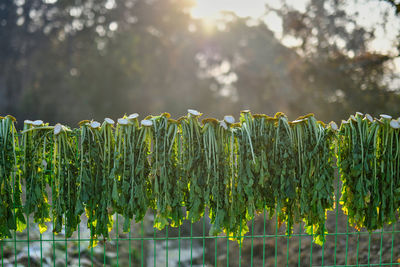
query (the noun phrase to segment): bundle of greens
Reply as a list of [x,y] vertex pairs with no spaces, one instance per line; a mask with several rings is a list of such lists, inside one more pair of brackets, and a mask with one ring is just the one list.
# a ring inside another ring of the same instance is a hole
[[299,222],[299,213],[300,209],[297,194],[297,190],[299,186],[299,179],[296,174],[296,156],[295,149],[296,145],[293,133],[286,116],[282,113],[278,113],[275,115],[276,123],[275,136],[274,140],[273,157],[271,169],[274,173],[274,177],[272,183],[273,188],[275,188],[274,196],[276,199],[276,210],[279,224],[285,222],[287,227],[287,233],[291,235],[294,222]]
[[[241,240],[248,229],[247,222],[266,208],[271,218],[275,213],[279,224],[286,223],[287,233],[291,234],[294,223],[304,221],[307,233],[312,234],[316,244],[323,244],[326,232],[325,223],[327,211],[334,208],[334,165],[333,156],[338,143],[337,157],[343,187],[340,201],[351,225],[359,229],[363,227],[373,231],[395,221],[400,205],[400,121],[383,114],[379,120],[360,113],[343,122],[337,134],[337,125],[331,122],[327,128],[310,114],[290,123],[284,113],[277,113],[273,118],[260,114],[253,115],[248,111],[241,111],[239,124],[230,116],[225,116],[223,120],[205,119],[201,125],[198,119],[202,114],[195,110],[188,110],[188,115],[175,121],[167,113],[148,117],[139,124],[137,113],[119,119],[115,129],[113,120],[107,118],[103,124],[93,121],[81,121],[79,129],[72,130],[62,125],[49,126],[41,121],[25,121],[21,147],[14,125],[15,119],[10,116],[0,118],[0,239],[10,237],[12,230],[23,230],[26,226],[23,211],[29,217],[32,213],[41,233],[47,229],[46,222],[50,222],[50,209],[47,192],[52,187],[52,214],[55,233],[59,233],[65,224],[66,237],[70,237],[79,225],[81,213],[86,212],[91,236],[90,246],[95,246],[99,237],[108,238],[113,225],[113,215],[116,211],[124,217],[124,231],[129,232],[132,218],[137,222],[142,221],[149,207],[155,210],[154,226],[161,230],[167,225],[178,226],[183,223],[185,207],[189,221],[196,222],[203,216],[207,207],[212,225],[209,235],[219,235],[223,230],[229,238]],[[20,175],[26,183],[26,203],[22,209]]]
[[44,123],[40,120],[34,121],[25,121],[24,125],[24,129],[22,132],[23,145],[22,166],[23,164],[22,175],[26,185],[26,201],[24,210],[27,216],[34,212],[34,222],[39,224],[39,230],[42,233],[48,229],[45,223],[50,221],[50,214],[49,210],[50,206],[48,202],[47,186],[51,184],[51,172],[50,168],[52,161],[51,155],[53,143],[52,142],[53,128]]
[[84,209],[79,197],[77,185],[79,184],[79,164],[80,156],[77,149],[80,132],[77,130],[72,131],[68,128],[59,124],[54,127],[53,167],[52,211],[54,226],[53,233],[59,233],[62,229],[63,221],[65,225],[65,235],[69,238],[77,228],[80,223],[80,217],[83,213]]
[[88,220],[87,224],[91,234],[90,247],[96,246],[98,237],[102,235],[104,239],[108,238],[113,225],[113,221],[112,198],[111,200],[113,182],[111,178],[111,170],[113,166],[114,152],[114,138],[111,124],[104,122],[102,126],[96,121],[83,121],[79,123],[81,133],[80,142],[81,162],[79,180],[80,185],[78,189],[79,199],[84,204]]
[[231,231],[235,230],[237,236],[243,236],[248,230],[247,221],[251,220],[255,216],[256,208],[256,201],[262,201],[263,197],[255,195],[254,190],[258,183],[256,180],[260,178],[255,171],[258,160],[255,156],[253,146],[254,139],[252,136],[254,126],[253,123],[253,119],[250,112],[246,110],[241,112],[240,120],[241,124],[233,124],[238,145],[237,150],[237,175],[236,188],[233,188],[235,197],[233,200],[235,203],[235,209],[234,214],[237,216],[236,229],[230,229]]
[[399,144],[400,134],[399,130],[400,126],[398,121],[391,119],[391,117],[387,115],[381,115],[381,119],[379,121],[380,126],[379,129],[375,152],[376,154],[377,168],[376,172],[379,180],[378,189],[380,193],[380,202],[377,211],[377,226],[373,225],[374,229],[383,227],[386,224],[390,224],[396,222],[396,213],[400,206],[400,154],[400,148]]
[[187,186],[183,184],[180,178],[181,173],[178,156],[178,143],[180,140],[178,133],[178,122],[174,120],[169,120],[170,114],[164,113],[159,116],[151,117],[152,127],[154,136],[152,158],[151,174],[152,186],[152,205],[156,213],[154,225],[159,230],[163,229],[171,221],[171,226],[178,226],[182,223],[184,216],[182,209],[183,199],[183,192]]
[[272,167],[273,165],[272,159],[274,158],[274,143],[277,119],[261,114],[256,114],[252,116],[254,119],[251,127],[252,131],[251,138],[252,136],[255,159],[255,164],[252,164],[252,170],[256,179],[256,183],[253,184],[256,202],[255,205],[257,212],[262,212],[266,208],[271,219],[275,211],[275,207],[276,201],[274,195],[274,191],[273,182],[275,174]]
[[312,113],[311,114],[299,118],[292,123],[292,130],[296,144],[297,160],[297,177],[299,181],[297,192],[299,200],[300,210],[300,217],[305,222],[306,232],[313,235],[315,243],[322,245],[325,239],[324,235],[327,233],[325,226],[325,222],[327,214],[327,210],[332,210],[334,206],[334,189],[333,185],[334,177],[333,161],[334,157],[334,139],[337,128],[336,124],[332,123],[326,129],[322,122],[317,122]]
[[10,230],[22,231],[27,226],[23,215],[21,199],[21,186],[17,167],[18,140],[16,130],[14,125],[15,119],[11,116],[0,117],[0,239],[8,238],[12,237]]
[[225,189],[224,200],[224,206],[222,208],[226,214],[224,220],[225,220],[224,231],[229,238],[233,240],[240,240],[244,234],[244,230],[242,234],[242,229],[245,229],[245,216],[241,216],[246,212],[236,203],[237,195],[237,183],[238,179],[237,170],[237,160],[236,156],[238,152],[238,145],[237,138],[235,137],[237,130],[235,127],[235,120],[233,116],[225,116],[224,121],[220,122],[220,126],[221,126],[217,132],[217,138],[219,146],[220,157],[225,177],[224,182]]
[[348,215],[349,219],[349,223],[359,229],[364,226],[369,230],[373,230],[381,226],[382,218],[378,219],[380,213],[380,204],[386,197],[388,191],[381,191],[381,187],[388,181],[383,181],[379,171],[380,167],[377,157],[377,151],[380,140],[381,124],[368,115],[363,117],[361,113],[357,113],[355,117],[352,115],[348,121],[343,121],[339,133],[339,142],[338,164],[342,181],[343,183],[341,201],[344,213]]
[[204,153],[207,169],[207,184],[210,189],[206,190],[210,192],[208,201],[209,215],[212,225],[210,229],[210,235],[217,235],[224,231],[229,235],[235,235],[235,225],[231,219],[234,216],[231,213],[232,201],[231,197],[232,178],[234,178],[233,170],[232,145],[233,145],[232,134],[225,121],[218,122],[216,119],[203,119],[203,135]]
[[207,183],[207,169],[204,150],[202,128],[198,120],[198,119],[202,114],[194,110],[188,110],[188,115],[179,119],[181,125],[182,135],[181,133],[182,144],[180,153],[181,157],[182,175],[182,183],[188,185],[188,193],[184,195],[186,207],[188,213],[187,217],[190,221],[195,222],[199,220],[204,214],[205,206],[209,198],[209,187]]
[[130,116],[119,119],[115,132],[115,152],[114,167],[112,173],[113,187],[112,194],[115,210],[124,217],[124,222],[123,231],[128,232],[130,228],[130,223],[134,216],[136,222],[141,221],[146,213],[149,206],[149,198],[151,191],[150,184],[148,178],[150,171],[150,167],[148,159],[149,151],[148,137],[149,139],[148,129],[144,127],[139,128],[138,117],[137,113]]
[[254,154],[254,148],[253,144],[254,140],[253,131],[254,131],[253,118],[248,110],[241,112],[240,120],[241,124],[240,131],[237,132],[237,136],[239,145],[238,150],[238,196],[239,202],[243,204],[247,209],[244,219],[250,220],[254,217],[256,210],[256,201],[263,201],[260,197],[255,194],[254,190],[258,182],[255,180],[260,177],[255,175],[256,166],[259,161]]

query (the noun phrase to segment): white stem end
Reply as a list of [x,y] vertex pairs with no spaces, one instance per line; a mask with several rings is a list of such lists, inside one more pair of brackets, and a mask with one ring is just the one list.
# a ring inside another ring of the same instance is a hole
[[118,120],[118,124],[123,125],[127,125],[128,124],[128,120],[123,118],[119,118]]
[[192,115],[198,117],[196,116],[200,116],[203,114],[198,111],[193,109],[188,109],[188,111],[187,109],[188,113]]
[[105,118],[105,121],[107,124],[114,125],[115,122],[113,122],[115,121],[110,118]]
[[102,125],[98,122],[96,121],[94,121],[90,123],[90,126],[94,129],[98,128]]
[[153,124],[154,123],[150,120],[142,120],[141,123],[142,126],[152,126]]
[[139,114],[137,113],[132,113],[134,114],[130,114],[128,117],[128,119],[132,120],[138,118],[139,116]]
[[62,129],[62,125],[60,124],[56,124],[54,128],[54,135],[58,135],[61,131]]
[[235,119],[234,117],[230,115],[226,115],[225,117],[224,115],[224,121],[229,124],[231,124],[235,123]]
[[32,122],[32,125],[37,126],[42,126],[44,122],[41,120],[36,120]]

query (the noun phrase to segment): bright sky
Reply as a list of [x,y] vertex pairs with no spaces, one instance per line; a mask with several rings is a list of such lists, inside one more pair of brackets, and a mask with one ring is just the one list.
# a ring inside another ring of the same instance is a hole
[[[278,8],[282,5],[280,0],[196,0],[196,5],[191,11],[191,15],[196,18],[211,19],[218,17],[219,12],[224,11],[230,11],[241,17],[261,18],[275,34],[279,38],[281,38],[282,29],[281,20],[276,14],[272,13],[266,16],[264,15],[265,11],[265,2],[274,8]],[[348,1],[348,6],[347,10],[352,13],[358,13],[358,23],[366,27],[373,27],[381,21],[382,17],[379,12],[388,8],[388,4],[377,0],[359,0],[357,1]],[[388,21],[386,29],[380,29],[376,31],[376,39],[371,44],[371,50],[375,50],[381,52],[391,54],[396,50],[393,49],[396,39],[396,29],[400,29],[400,18],[395,16],[392,10],[387,18]],[[289,5],[299,10],[305,11],[305,7],[308,0],[288,0]],[[289,46],[294,40],[282,40],[285,45]],[[400,59],[398,58],[395,63],[399,71],[400,69]]]
[[216,17],[220,11],[230,11],[234,12],[239,16],[244,17],[248,16],[255,17],[259,17],[263,14],[265,10],[264,5],[264,0],[252,0],[248,1],[242,0],[196,0],[196,5],[193,9],[191,13],[194,17],[198,18],[211,17]]

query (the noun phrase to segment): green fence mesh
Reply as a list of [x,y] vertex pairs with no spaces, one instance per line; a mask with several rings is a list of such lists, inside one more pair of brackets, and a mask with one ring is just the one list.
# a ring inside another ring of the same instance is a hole
[[290,237],[280,228],[276,219],[268,220],[266,212],[257,216],[250,224],[250,233],[245,235],[243,242],[231,241],[224,236],[208,236],[209,223],[206,217],[195,223],[186,222],[178,228],[167,227],[162,232],[152,228],[152,214],[148,214],[140,224],[133,224],[129,233],[122,233],[117,217],[115,217],[117,224],[111,234],[111,238],[105,242],[100,240],[96,247],[88,248],[90,239],[86,226],[82,224],[71,238],[65,238],[62,233],[57,235],[51,232],[51,225],[46,233],[40,234],[36,225],[32,224],[23,233],[14,233],[12,239],[1,240],[1,266],[395,266],[400,265],[400,232],[399,223],[374,232],[358,231],[350,227],[346,218],[336,206],[336,209],[328,214],[327,226],[329,233],[323,246],[312,244],[312,236],[304,233],[302,224],[296,225],[294,233]]
[[276,217],[270,220],[266,211],[256,216],[249,224],[250,231],[244,237],[242,242],[232,241],[223,235],[215,236],[208,236],[210,224],[208,217],[203,217],[199,222],[193,223],[186,221],[178,228],[166,227],[162,232],[153,228],[154,215],[149,212],[141,223],[132,223],[128,234],[121,231],[121,216],[113,215],[116,223],[108,241],[100,240],[96,247],[89,248],[90,237],[85,223],[87,219],[83,215],[81,225],[71,238],[65,238],[64,231],[56,236],[52,231],[52,226],[49,222],[49,229],[44,234],[40,234],[38,226],[32,223],[32,216],[28,220],[28,228],[21,233],[13,232],[13,238],[0,241],[2,266],[395,266],[400,265],[400,224],[398,223],[373,232],[359,231],[349,226],[347,216],[344,215],[338,202],[341,184],[337,178],[335,190],[336,198],[335,210],[328,212],[326,225],[328,232],[324,244],[320,246],[312,243],[312,235],[304,233],[304,224],[295,224],[294,231],[290,236],[285,231],[285,226],[280,227]]

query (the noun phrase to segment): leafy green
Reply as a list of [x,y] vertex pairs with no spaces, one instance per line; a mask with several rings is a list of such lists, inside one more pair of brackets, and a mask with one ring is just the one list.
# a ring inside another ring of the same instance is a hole
[[150,149],[149,140],[149,130],[145,127],[140,128],[137,119],[133,119],[126,125],[118,123],[115,133],[115,155],[114,166],[111,177],[113,181],[112,197],[116,211],[124,217],[124,232],[128,232],[130,228],[130,222],[134,216],[136,222],[141,221],[145,215],[149,206],[149,199],[151,191],[148,176],[150,172],[150,167],[148,157]]
[[300,181],[298,186],[297,193],[299,198],[300,216],[305,223],[306,232],[313,235],[314,240],[317,244],[322,245],[325,239],[324,235],[327,233],[325,225],[327,210],[332,210],[334,206],[334,190],[333,183],[335,178],[333,166],[334,152],[335,131],[330,128],[326,128],[322,123],[316,121],[312,114],[304,117],[301,117],[292,124],[292,128],[296,145],[297,157],[297,168],[296,173]]
[[[338,133],[336,124],[325,125],[310,114],[290,122],[282,112],[271,117],[261,114],[252,115],[249,111],[241,112],[239,123],[234,123],[233,116],[226,116],[223,121],[212,119],[198,120],[202,114],[194,110],[188,110],[188,115],[177,120],[170,119],[168,113],[148,117],[139,124],[136,114],[119,119],[115,129],[113,120],[107,118],[103,124],[92,121],[81,121],[79,129],[71,129],[62,125],[50,126],[40,121],[26,121],[19,140],[12,116],[0,117],[0,238],[9,238],[13,230],[22,231],[26,225],[23,211],[28,216],[32,214],[41,231],[45,231],[51,218],[47,192],[52,188],[52,201],[51,212],[55,233],[59,233],[64,225],[67,238],[71,236],[80,223],[81,216],[85,211],[91,238],[89,246],[95,246],[100,236],[107,239],[113,226],[114,212],[124,217],[123,231],[129,231],[132,219],[140,223],[149,208],[155,211],[154,228],[161,229],[168,225],[175,227],[181,225],[184,219],[196,222],[208,211],[211,222],[210,235],[218,235],[223,232],[231,239],[241,240],[248,231],[248,222],[266,209],[271,219],[274,214],[280,224],[285,223],[288,235],[292,234],[293,224],[304,221],[306,233],[313,235],[313,241],[321,246],[325,240],[327,211],[334,208],[334,183],[335,149],[341,179],[343,183],[340,202],[352,225],[359,229],[364,227],[371,231],[396,221],[400,203],[400,123],[385,115],[379,120],[358,113],[342,123]],[[26,200],[22,209],[20,175],[25,183]]]
[[399,129],[392,128],[390,125],[390,120],[384,117],[379,120],[372,120],[370,116],[363,118],[360,113],[341,124],[340,133],[340,140],[338,158],[338,163],[343,183],[341,202],[344,211],[349,217],[349,222],[358,229],[364,227],[370,231],[380,228],[387,224],[393,223],[396,219],[395,213],[399,206],[399,189],[400,184],[399,177]]
[[169,119],[170,115],[168,113],[164,113],[159,116],[152,117],[154,138],[153,145],[151,173],[152,185],[152,204],[153,208],[156,212],[155,222],[154,223],[156,228],[162,230],[165,226],[170,224],[168,220],[171,220],[171,226],[180,226],[185,216],[182,209],[183,203],[184,191],[187,186],[181,181],[181,165],[179,164],[178,149],[178,142],[180,142],[178,132],[179,131],[178,122]]
[[255,197],[256,201],[255,205],[257,212],[262,212],[266,208],[271,218],[275,212],[276,199],[274,196],[274,190],[273,183],[275,175],[274,162],[273,164],[274,154],[275,130],[277,119],[260,114],[255,114],[254,117],[251,136],[253,140],[253,145],[255,157],[255,164],[252,164],[252,170],[256,179],[257,179],[253,186],[256,194]]
[[296,145],[293,133],[286,116],[282,113],[277,113],[274,118],[277,120],[276,124],[273,153],[272,168],[274,172],[274,177],[272,184],[275,189],[274,195],[276,199],[276,214],[278,217],[278,222],[281,223],[285,222],[287,226],[287,233],[290,234],[292,233],[293,224],[299,220],[300,214],[299,203],[297,193],[300,181],[296,171],[296,158],[295,149]]
[[85,122],[81,124],[81,136],[80,141],[81,163],[79,179],[79,199],[85,207],[86,215],[88,219],[87,224],[91,234],[90,247],[96,245],[98,237],[102,235],[104,239],[108,238],[113,225],[112,192],[113,182],[111,172],[113,166],[114,154],[114,138],[111,124],[103,123],[102,127],[91,127],[92,123]]
[[204,153],[206,161],[207,171],[207,183],[208,191],[210,192],[208,201],[209,213],[212,225],[210,231],[210,235],[217,235],[223,231],[225,231],[228,235],[236,226],[231,224],[230,218],[232,218],[231,214],[232,200],[230,197],[230,189],[232,186],[232,169],[230,148],[231,150],[231,135],[226,126],[226,129],[213,119],[205,119],[203,122],[203,135]]
[[17,133],[14,124],[14,118],[10,116],[6,116],[5,118],[0,117],[0,239],[8,238],[12,237],[10,230],[15,230],[22,231],[26,226],[26,222],[23,214],[21,198],[21,187],[17,162],[18,158],[17,154],[19,151]]
[[80,159],[77,147],[79,142],[80,133],[76,130],[72,131],[68,128],[59,126],[62,128],[60,133],[54,135],[53,162],[53,170],[52,211],[54,224],[54,228],[53,232],[57,233],[61,232],[63,223],[65,224],[66,237],[70,237],[77,228],[80,223],[80,218],[84,211],[77,186],[79,182],[79,161]]
[[46,125],[42,126],[33,126],[35,125],[24,123],[24,131],[22,132],[23,146],[23,154],[22,165],[23,163],[22,175],[26,188],[26,200],[24,209],[27,216],[29,216],[32,212],[34,215],[34,222],[39,224],[39,230],[42,233],[48,229],[45,223],[51,221],[50,216],[50,205],[48,202],[47,186],[51,184],[50,168],[52,160],[51,154],[53,143],[52,132],[53,128]]
[[210,193],[207,184],[207,178],[208,178],[204,147],[204,142],[202,128],[198,120],[198,117],[188,113],[188,116],[180,119],[179,121],[181,125],[182,135],[181,137],[182,141],[181,153],[182,157],[181,159],[182,173],[182,183],[187,184],[188,192],[184,197],[187,211],[187,217],[190,221],[195,222],[199,220],[204,214],[205,207]]

